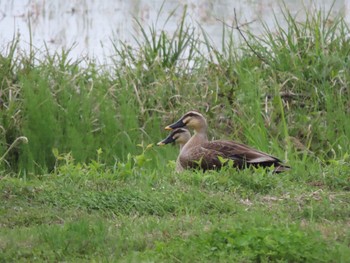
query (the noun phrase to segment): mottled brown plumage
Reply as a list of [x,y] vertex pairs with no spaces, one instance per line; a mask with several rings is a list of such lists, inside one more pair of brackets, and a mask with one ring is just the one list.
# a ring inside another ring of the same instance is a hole
[[257,150],[243,144],[232,141],[222,140],[208,141],[207,134],[207,122],[203,115],[195,111],[190,111],[184,115],[176,122],[166,127],[167,130],[178,129],[176,128],[187,127],[193,129],[195,133],[187,143],[185,144],[180,152],[178,159],[181,165],[184,169],[199,168],[204,170],[219,169],[223,166],[233,162],[233,166],[240,169],[251,166],[258,167],[267,167],[274,166],[274,172],[282,172],[290,169],[290,167],[286,166],[277,158],[266,153]]

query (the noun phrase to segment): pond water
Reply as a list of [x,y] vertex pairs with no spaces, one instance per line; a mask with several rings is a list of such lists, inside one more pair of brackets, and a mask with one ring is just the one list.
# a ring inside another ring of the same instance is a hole
[[[8,44],[15,36],[20,35],[20,48],[26,52],[29,50],[29,43],[42,52],[48,49],[50,53],[72,47],[70,55],[74,58],[79,58],[87,56],[103,63],[113,52],[112,40],[116,43],[121,40],[134,46],[136,39],[141,39],[141,32],[136,20],[140,21],[143,27],[155,26],[157,30],[163,30],[170,34],[176,29],[186,5],[188,15],[186,21],[198,30],[202,27],[208,34],[215,45],[219,47],[222,41],[222,21],[230,25],[234,23],[234,8],[236,11],[238,20],[240,24],[248,23],[249,28],[258,34],[262,29],[262,22],[273,28],[275,16],[279,22],[283,20],[280,8],[283,2],[276,0],[169,0],[87,0],[63,1],[27,0],[9,0],[0,2],[0,53],[6,52]],[[329,10],[332,5],[333,0],[316,0],[312,1],[284,0],[285,5],[293,15],[302,20],[305,16],[305,9],[312,13],[318,8]],[[350,4],[350,0],[335,0],[331,16],[343,15],[349,22],[348,11]],[[174,11],[173,15],[169,15]]]

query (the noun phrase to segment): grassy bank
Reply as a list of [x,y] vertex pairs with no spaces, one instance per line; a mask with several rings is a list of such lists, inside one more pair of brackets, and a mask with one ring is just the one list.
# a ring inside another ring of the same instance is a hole
[[93,163],[84,167],[64,166],[57,173],[29,180],[7,177],[1,179],[1,223],[0,261],[96,261],[138,262],[142,261],[171,262],[204,262],[223,261],[248,262],[349,262],[350,254],[349,246],[350,240],[349,220],[350,200],[348,177],[350,170],[341,164],[333,164],[323,168],[312,163],[306,170],[301,169],[278,177],[260,170],[255,172],[230,170],[206,173],[187,172],[179,175],[170,170],[152,171],[135,168],[128,174],[121,175],[119,171],[107,171]]
[[[80,61],[69,60],[67,51],[39,58],[34,50],[26,56],[18,52],[18,38],[0,55],[0,79],[1,91],[0,184],[2,200],[0,211],[0,261],[109,261],[206,262],[221,261],[246,262],[349,262],[350,171],[349,164],[350,113],[349,30],[342,19],[332,18],[322,12],[307,16],[306,23],[299,23],[285,11],[288,30],[279,25],[273,34],[268,28],[261,37],[239,28],[247,40],[237,48],[238,40],[231,37],[223,41],[223,50],[215,50],[205,32],[200,37],[186,22],[186,12],[173,37],[145,27],[138,48],[116,44],[112,68],[107,69],[90,61],[83,67]],[[167,135],[162,128],[190,109],[196,109],[207,115],[211,137],[237,140],[284,159],[293,167],[292,171],[278,176],[262,170],[238,172],[232,169],[205,173],[189,171],[179,175],[174,173],[174,161],[178,152],[171,147],[156,148],[151,145]],[[224,27],[226,34],[235,29]]]

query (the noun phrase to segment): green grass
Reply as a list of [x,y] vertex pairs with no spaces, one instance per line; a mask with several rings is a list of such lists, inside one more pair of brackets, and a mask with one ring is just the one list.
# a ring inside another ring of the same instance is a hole
[[[17,48],[20,39],[15,39],[0,55],[0,84],[2,104],[0,111],[0,196],[0,262],[104,261],[109,262],[350,262],[350,178],[349,61],[350,43],[348,39],[349,29],[341,18],[330,18],[329,13],[308,14],[306,22],[300,23],[284,10],[287,30],[278,24],[274,33],[267,28],[261,37],[245,31],[249,42],[235,47],[236,40],[230,36],[233,29],[223,26],[226,37],[222,40],[222,50],[214,49],[204,30],[200,36],[186,23],[186,9],[177,30],[172,37],[159,31],[157,25],[141,29],[143,39],[137,39],[137,47],[133,48],[124,43],[116,43],[112,69],[89,62],[68,60],[69,50],[39,58],[33,48],[27,56]],[[210,128],[210,137],[238,140],[286,160],[293,167],[290,172],[276,175],[262,169],[238,171],[231,169],[202,173],[195,170],[176,175],[174,161],[179,151],[171,146],[159,148],[152,145],[166,136],[163,128],[190,109],[197,109],[207,116]]]
[[339,171],[336,165],[330,165],[326,171],[321,167],[313,167],[313,178],[294,171],[287,174],[277,176],[261,170],[240,172],[230,169],[220,172],[201,173],[189,172],[180,175],[164,169],[154,172],[135,166],[126,177],[118,171],[96,171],[96,165],[91,164],[84,167],[69,164],[69,169],[63,166],[63,170],[54,174],[24,180],[8,176],[1,178],[0,190],[2,195],[0,240],[1,260],[75,261],[93,260],[120,261],[209,261],[276,262],[280,260],[288,262],[349,262],[350,231],[348,227],[350,214],[350,196],[347,182],[339,183],[342,173],[350,174],[349,167]]

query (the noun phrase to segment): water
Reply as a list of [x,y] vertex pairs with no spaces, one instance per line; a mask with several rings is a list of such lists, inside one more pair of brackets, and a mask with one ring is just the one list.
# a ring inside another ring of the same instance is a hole
[[[274,20],[273,13],[277,16],[278,20],[282,21],[282,15],[279,9],[282,1],[274,0],[180,0],[86,0],[63,1],[26,0],[12,0],[8,1],[0,1],[0,53],[6,52],[6,48],[16,34],[20,36],[20,48],[27,53],[31,40],[34,47],[43,52],[48,49],[50,53],[64,49],[72,48],[70,56],[74,58],[91,57],[102,63],[113,54],[113,48],[112,41],[122,41],[135,45],[135,38],[140,40],[140,30],[136,23],[135,18],[142,23],[143,27],[155,25],[158,30],[164,30],[171,35],[176,28],[181,18],[184,7],[187,4],[188,17],[187,21],[199,30],[199,24],[209,34],[214,44],[220,46],[222,39],[222,20],[231,25],[234,21],[233,9],[237,12],[239,23],[249,23],[249,28],[258,34],[262,29],[261,20],[273,28]],[[303,20],[305,8],[312,12],[317,6],[328,10],[332,4],[332,0],[318,0],[312,1],[286,0],[285,4],[292,14]],[[350,0],[335,0],[332,16],[341,15],[350,22],[350,18],[346,16],[350,5]],[[167,21],[169,14],[174,10],[176,10],[173,16]]]

